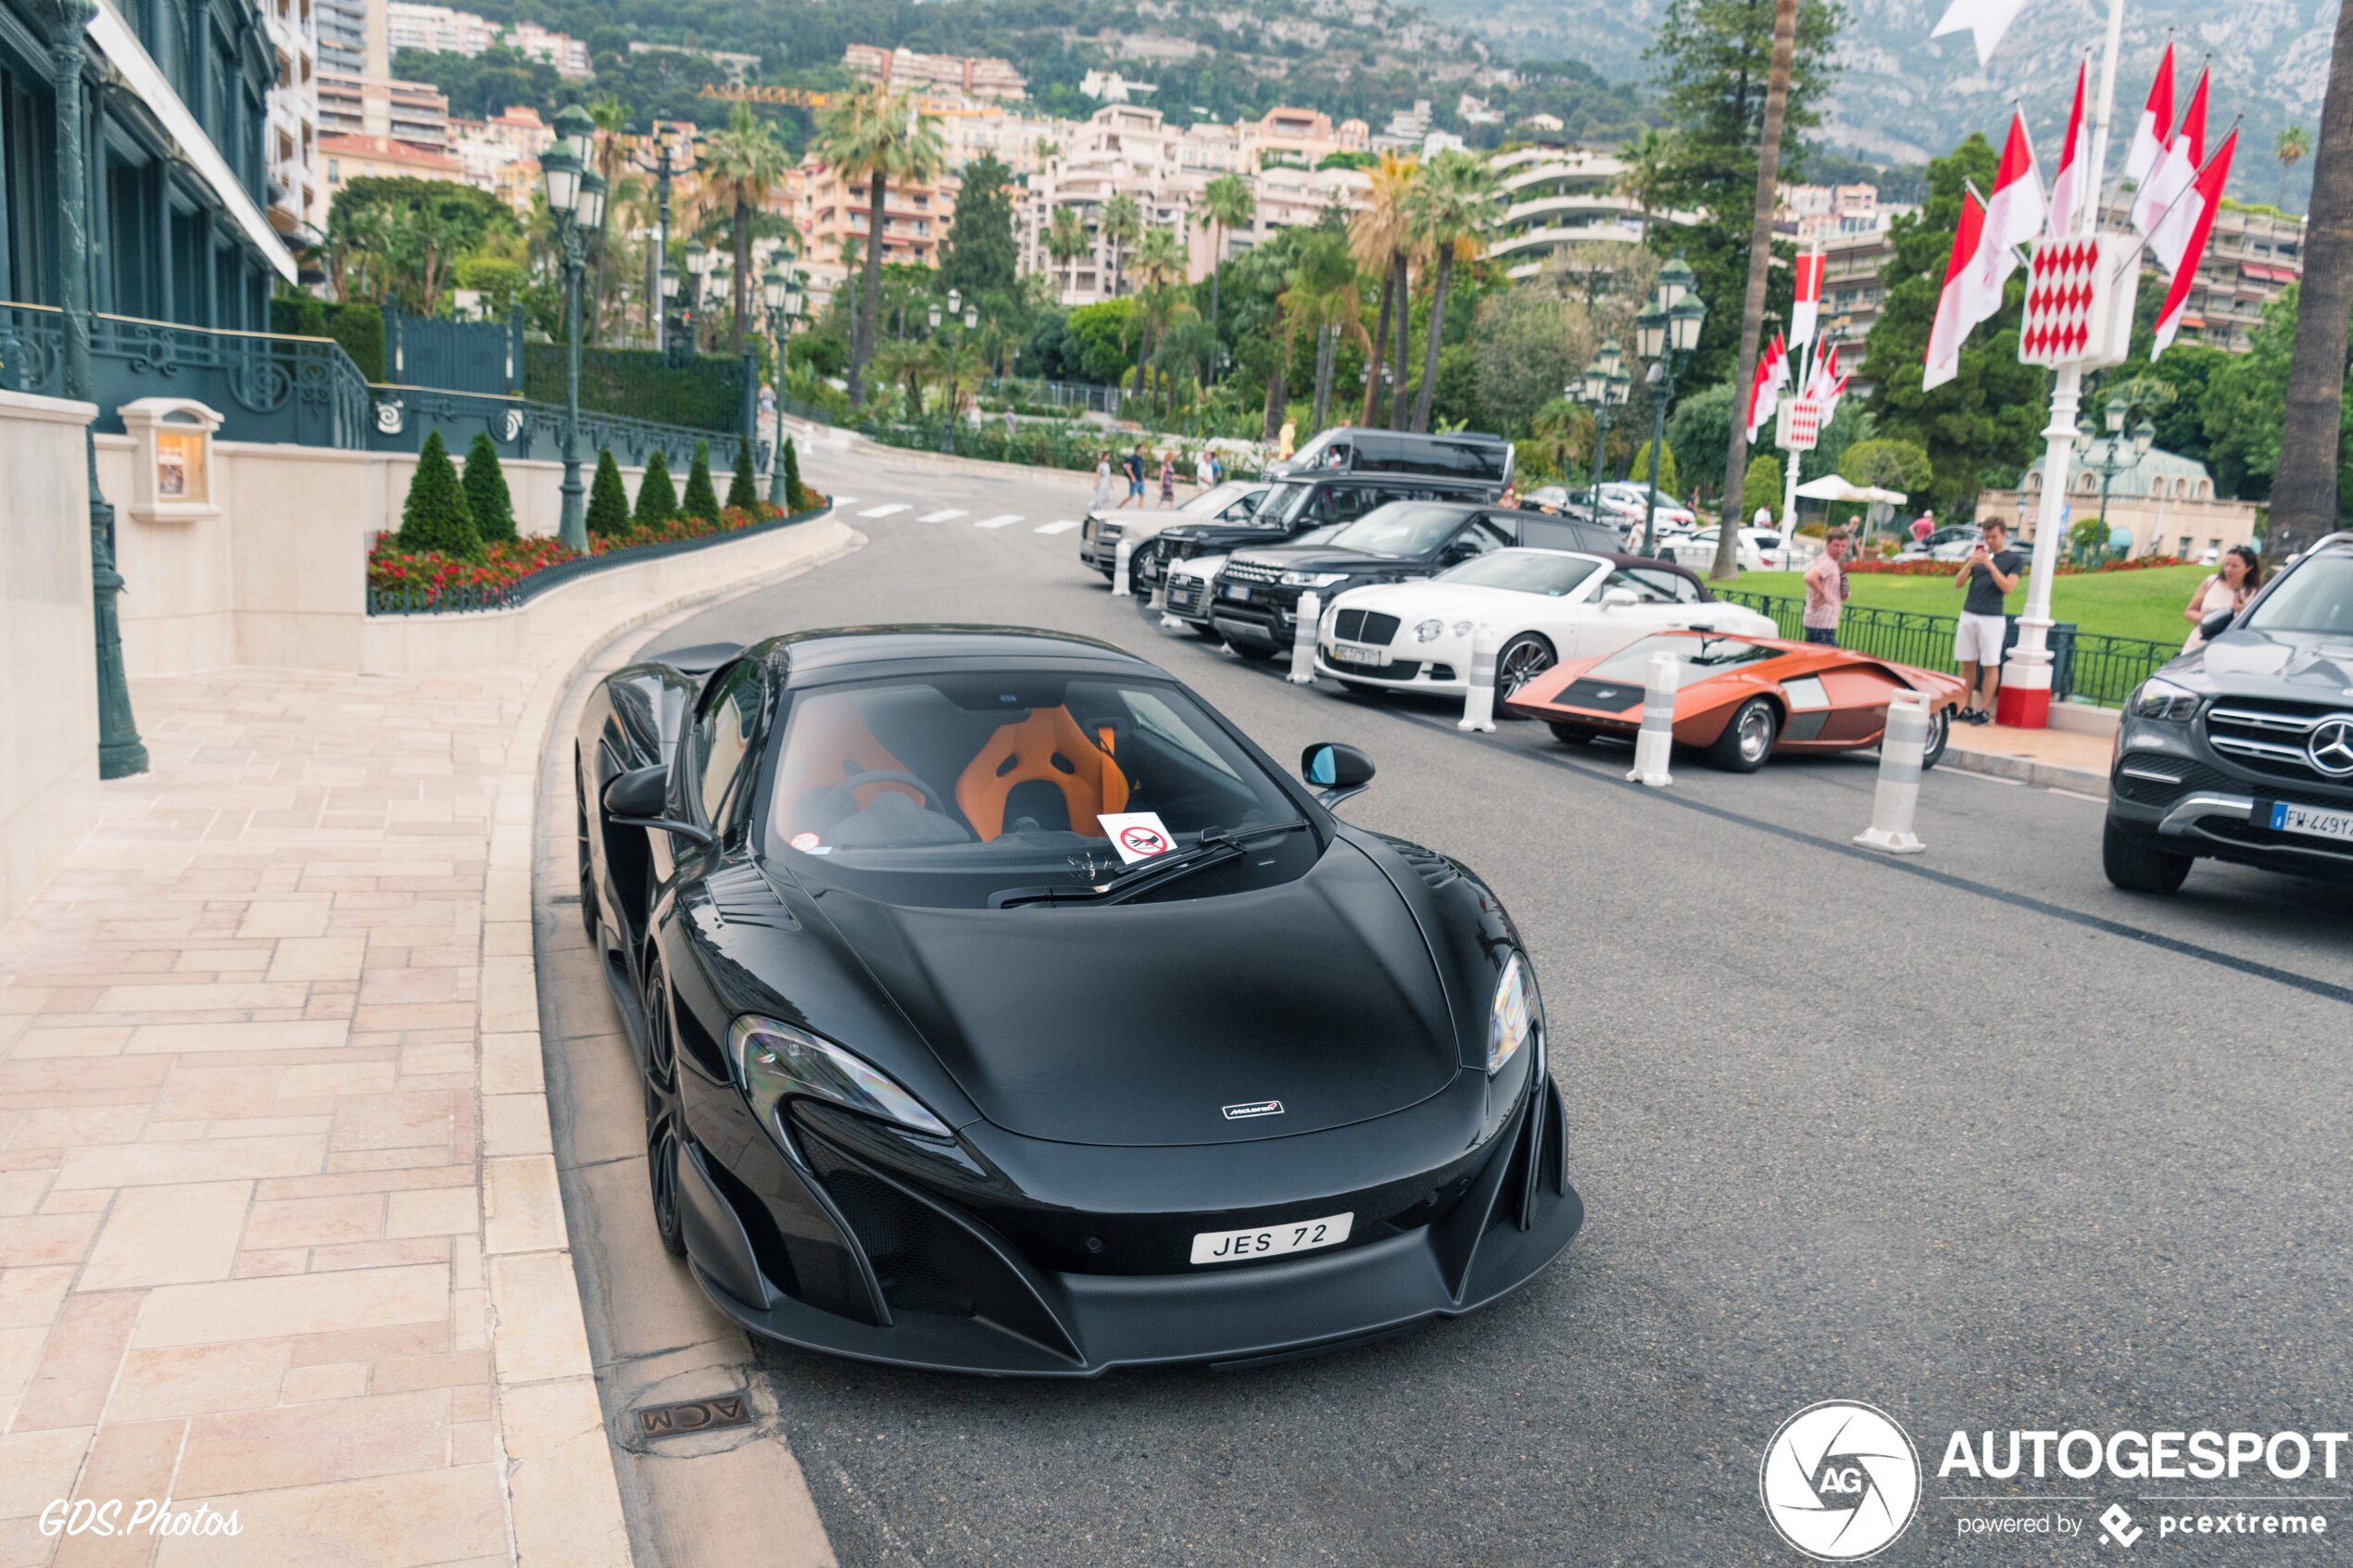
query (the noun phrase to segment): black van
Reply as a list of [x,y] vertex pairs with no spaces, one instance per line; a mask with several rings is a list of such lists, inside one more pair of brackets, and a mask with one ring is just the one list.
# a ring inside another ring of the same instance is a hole
[[1494,485],[1497,495],[1510,482],[1516,466],[1514,444],[1497,435],[1474,433],[1423,433],[1359,427],[1338,427],[1319,433],[1304,447],[1266,470],[1271,480],[1337,475],[1415,475]]

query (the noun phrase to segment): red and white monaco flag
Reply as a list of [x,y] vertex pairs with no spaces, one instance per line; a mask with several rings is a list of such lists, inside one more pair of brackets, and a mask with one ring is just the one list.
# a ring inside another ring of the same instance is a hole
[[2182,322],[2197,269],[2221,201],[2237,139],[2234,129],[2199,173],[2174,210],[2177,215],[2187,211],[2185,242],[2155,326],[2152,360],[2171,343]]
[[2000,277],[1993,282],[1998,298],[1999,284],[2017,264],[2014,248],[2031,244],[2045,229],[2046,209],[2045,194],[2022,113],[2015,111],[1986,209],[1985,246],[1998,252]]
[[1972,192],[1964,190],[1961,214],[1926,353],[1922,387],[1925,392],[1952,380],[1957,376],[1961,347],[1970,329],[2000,309],[2002,279],[1995,280],[1988,296],[1979,261],[1986,232],[1985,210]]
[[1810,254],[1801,255],[1794,258],[1794,300],[1788,335],[1790,341],[1801,346],[1812,341],[1816,333],[1824,270],[1824,256],[1818,250]]
[[2137,184],[2145,183],[2159,163],[2172,136],[2174,62],[2173,45],[2168,42],[2125,159],[2124,175]]
[[2190,239],[2191,204],[2183,199],[2206,160],[2205,138],[2208,95],[2208,75],[2203,69],[2182,121],[2158,169],[2135,199],[2133,220],[2149,237],[2149,250],[2169,272],[2175,270]]
[[1754,441],[1758,432],[1772,416],[1777,407],[1780,388],[1787,383],[1789,373],[1787,355],[1780,334],[1776,334],[1757,360],[1750,395],[1746,422],[1749,440]]
[[2049,232],[2056,238],[2065,238],[2070,234],[2077,209],[2085,196],[2088,181],[2088,130],[2085,114],[2089,62],[2079,63],[2079,72],[2058,169],[2053,181],[2050,193]]

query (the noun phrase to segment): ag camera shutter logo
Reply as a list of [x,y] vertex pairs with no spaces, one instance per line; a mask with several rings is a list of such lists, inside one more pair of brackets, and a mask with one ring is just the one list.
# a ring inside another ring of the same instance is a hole
[[1806,1408],[1781,1424],[1768,1444],[1760,1468],[1760,1497],[1774,1528],[1792,1548],[1819,1562],[1851,1562],[1871,1557],[1900,1537],[1916,1515],[1921,1486],[1921,1470],[1916,1448],[1904,1429],[1881,1410],[1858,1402],[1828,1400]]

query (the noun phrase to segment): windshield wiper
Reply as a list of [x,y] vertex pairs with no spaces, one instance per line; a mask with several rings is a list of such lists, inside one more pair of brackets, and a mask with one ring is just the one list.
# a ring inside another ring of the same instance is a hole
[[1139,862],[1104,883],[1076,888],[1051,885],[1009,888],[991,897],[990,907],[1003,909],[1034,904],[1113,904],[1182,879],[1195,872],[1228,862],[1243,854],[1245,846],[1258,839],[1307,828],[1306,821],[1204,832],[1192,847]]

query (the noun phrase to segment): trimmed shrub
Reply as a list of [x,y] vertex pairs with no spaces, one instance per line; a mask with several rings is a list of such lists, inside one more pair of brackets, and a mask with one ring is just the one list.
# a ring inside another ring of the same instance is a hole
[[1743,526],[1761,508],[1777,515],[1783,498],[1784,472],[1777,457],[1768,454],[1752,458],[1745,471],[1738,519]]
[[814,497],[805,489],[800,477],[796,445],[791,437],[786,437],[781,458],[785,481],[785,503],[788,511],[796,514],[811,509],[814,504]]
[[634,516],[634,526],[640,530],[658,527],[678,512],[678,499],[663,451],[658,446],[648,460],[639,487]]
[[616,538],[631,532],[631,516],[625,486],[610,447],[599,451],[585,513],[585,528],[592,540]]
[[465,492],[437,430],[428,433],[405,499],[398,538],[402,550],[412,553],[433,553],[470,559],[480,559],[484,550],[471,521]]
[[715,522],[718,519],[721,508],[711,475],[708,442],[697,441],[689,478],[678,509],[687,516]]
[[728,508],[755,510],[761,503],[751,442],[739,440],[730,485],[725,504]]
[[511,498],[495,446],[487,432],[475,433],[463,467],[462,484],[475,533],[484,544],[512,541],[517,537]]

